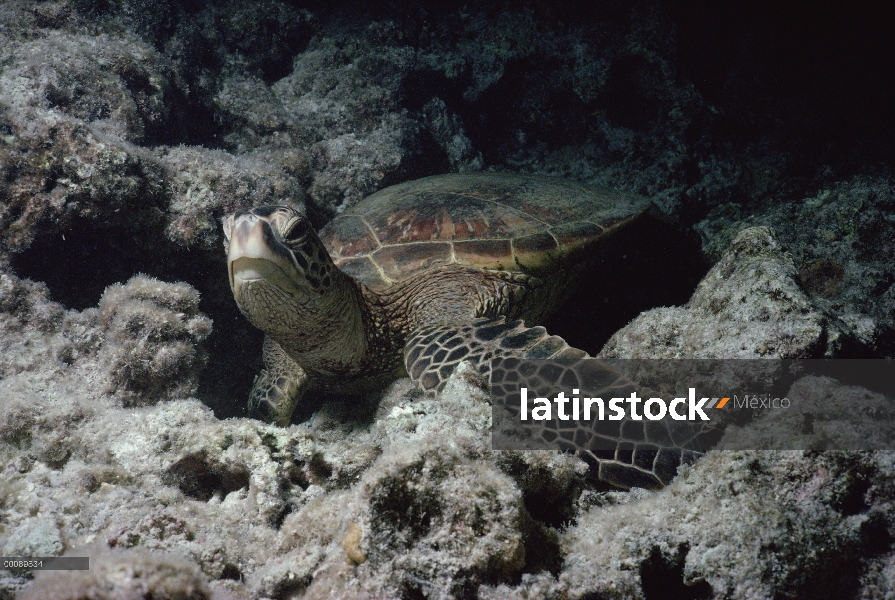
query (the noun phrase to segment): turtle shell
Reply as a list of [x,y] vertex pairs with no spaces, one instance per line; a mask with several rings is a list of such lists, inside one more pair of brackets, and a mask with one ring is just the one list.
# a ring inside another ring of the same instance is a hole
[[380,291],[431,268],[443,265],[457,264],[478,268],[546,274],[569,254],[598,242],[614,229],[643,213],[650,201],[638,195],[598,188],[563,179],[502,173],[436,175],[392,186],[374,193],[330,222],[319,235],[339,268],[374,290]]

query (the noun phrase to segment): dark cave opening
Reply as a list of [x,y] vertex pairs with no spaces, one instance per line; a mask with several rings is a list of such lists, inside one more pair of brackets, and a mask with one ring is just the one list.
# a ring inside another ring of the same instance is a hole
[[670,108],[663,105],[656,96],[657,92],[649,88],[650,84],[656,84],[648,77],[657,69],[642,56],[636,55],[619,58],[611,67],[597,103],[598,108],[605,111],[615,123],[635,131],[649,131],[654,124],[661,121]]
[[674,561],[664,556],[658,547],[654,548],[649,558],[640,565],[640,575],[644,597],[648,600],[703,600],[713,597],[713,591],[709,583],[703,580],[691,584],[686,582],[684,576],[684,567],[689,548],[687,544],[681,544]]
[[697,236],[658,216],[648,215],[630,226],[623,234],[628,243],[605,244],[595,269],[581,282],[580,286],[557,312],[542,323],[550,333],[564,338],[570,345],[584,350],[593,355],[597,353],[611,336],[642,312],[656,307],[681,305],[686,303],[709,267],[702,255],[700,242]]
[[464,73],[452,78],[447,77],[443,72],[432,70],[418,70],[408,74],[402,82],[399,93],[403,106],[413,112],[420,112],[427,102],[436,97],[444,101],[448,107],[456,111],[464,105],[463,90],[468,88],[472,83],[470,76]]
[[221,149],[225,147],[224,138],[230,128],[221,123],[217,111],[211,107],[211,100],[196,94],[191,95],[179,89],[168,89],[166,93],[166,105],[170,106],[170,118],[156,122],[147,122],[141,144],[149,147],[160,146],[175,146],[180,144],[200,146],[211,149]]
[[701,0],[694,2],[663,2],[676,30],[677,67],[682,77],[691,82],[720,119],[712,137],[737,146],[756,139],[774,140],[778,152],[792,154],[797,167],[813,175],[820,165],[835,172],[853,172],[890,162],[895,154],[895,119],[890,100],[895,90],[895,58],[888,29],[895,16],[895,6],[890,3],[866,3],[850,6],[838,3],[811,4],[763,2],[718,4]]
[[116,227],[103,228],[89,219],[77,218],[63,232],[55,231],[50,234],[38,235],[27,250],[11,255],[11,267],[20,276],[46,283],[50,291],[51,298],[69,309],[82,310],[97,305],[106,287],[115,283],[127,281],[131,276],[141,272],[149,273],[156,258],[154,249],[146,244],[147,232]]
[[246,403],[255,377],[262,367],[262,351],[263,333],[251,325],[239,311],[234,301],[227,281],[226,270],[222,256],[218,277],[211,276],[200,282],[190,282],[201,292],[200,310],[213,319],[214,323],[212,333],[205,342],[209,357],[208,363],[201,375],[199,385],[199,399],[213,410],[216,416],[221,419],[246,416]]
[[408,152],[403,158],[395,171],[382,179],[381,187],[386,187],[407,181],[450,171],[450,165],[446,151],[436,142],[431,133],[422,128],[407,132],[416,140],[409,145],[413,148],[413,152]]

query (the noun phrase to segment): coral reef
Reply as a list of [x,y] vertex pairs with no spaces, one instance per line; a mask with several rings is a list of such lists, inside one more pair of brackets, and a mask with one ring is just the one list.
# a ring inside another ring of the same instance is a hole
[[98,359],[105,366],[110,386],[105,391],[115,393],[128,405],[196,395],[198,384],[198,376],[205,364],[206,357],[201,345],[211,331],[212,322],[198,312],[199,294],[187,284],[167,284],[139,274],[123,285],[109,286],[101,299],[99,306],[99,322],[103,329],[104,343]]
[[[895,353],[895,259],[892,176],[895,128],[888,102],[895,88],[888,32],[892,8],[794,8],[773,2],[706,10],[703,3],[508,3],[302,3],[287,1],[7,0],[0,10],[0,554],[90,554],[94,569],[85,573],[0,572],[0,598],[321,598],[325,597],[638,598],[839,597],[888,598],[895,581],[895,463],[891,452],[785,451],[774,437],[776,422],[759,420],[730,430],[776,450],[710,452],[661,492],[606,490],[587,478],[585,463],[565,453],[491,450],[489,397],[476,373],[461,367],[438,398],[420,397],[404,379],[382,393],[360,398],[309,398],[300,424],[281,429],[240,417],[260,356],[261,338],[237,312],[227,285],[219,220],[232,210],[265,204],[290,204],[322,226],[333,214],[386,185],[433,173],[487,170],[556,174],[644,193],[655,199],[665,228],[644,229],[641,248],[614,248],[579,308],[569,307],[563,334],[592,351],[641,309],[648,309],[604,344],[604,357],[892,357]],[[823,389],[887,415],[891,400],[814,378],[796,383],[790,393],[804,402],[789,417],[818,423],[811,443],[822,447],[825,418],[809,403],[812,390]],[[643,283],[676,289],[672,295],[657,295]]]
[[[891,453],[856,454],[789,452],[723,452],[711,453],[685,472],[664,492],[635,502],[595,507],[583,513],[562,538],[566,559],[559,579],[569,597],[580,598],[596,595],[614,598],[689,597],[851,597],[874,593],[861,585],[860,562],[869,559],[885,561],[891,541]],[[806,554],[805,547],[818,548]]]
[[815,195],[784,204],[772,203],[746,208],[724,203],[716,208],[695,227],[702,234],[707,254],[718,256],[738,229],[747,224],[773,227],[780,242],[787,247],[798,270],[798,278],[814,304],[831,320],[830,343],[840,355],[857,357],[890,356],[895,352],[895,249],[895,223],[887,216],[895,205],[895,191],[890,179],[861,176],[828,187]]
[[[892,523],[891,497],[895,484],[891,453],[713,452],[682,472],[675,482],[661,493],[595,491],[583,476],[587,467],[575,457],[552,452],[499,452],[489,449],[490,405],[483,381],[464,365],[439,398],[421,398],[401,381],[376,405],[338,402],[321,407],[307,423],[284,430],[245,419],[219,421],[193,399],[174,400],[140,408],[122,408],[112,400],[100,404],[59,388],[49,389],[37,407],[11,385],[23,375],[4,380],[3,440],[6,463],[1,503],[6,550],[58,553],[96,542],[117,549],[140,548],[184,553],[209,578],[211,591],[272,598],[350,596],[361,588],[372,597],[429,596],[542,597],[651,597],[665,588],[700,596],[786,593],[798,597],[824,589],[872,595],[885,581]],[[63,460],[48,446],[62,429],[72,433],[60,442],[69,455]],[[8,590],[24,584],[21,578],[0,579]],[[803,553],[804,546],[824,547],[823,553]],[[35,422],[29,430],[21,424],[26,415]]]
[[[824,169],[791,158],[816,156],[815,146],[790,129],[822,127],[792,105],[819,97],[811,89],[791,101],[777,94],[753,106],[741,100],[753,92],[736,82],[754,80],[773,67],[756,60],[753,71],[723,53],[717,59],[730,77],[688,78],[677,62],[694,51],[673,33],[695,27],[699,15],[650,3],[583,10],[567,4],[514,7],[491,1],[464,12],[452,7],[402,6],[301,8],[280,0],[179,3],[125,0],[95,4],[73,0],[37,3],[14,0],[0,14],[0,172],[0,254],[8,256],[18,274],[48,283],[53,299],[78,310],[94,305],[105,287],[141,272],[166,280],[184,280],[201,291],[206,308],[219,325],[208,344],[212,358],[200,395],[222,415],[239,414],[235,404],[252,382],[246,358],[257,353],[260,340],[235,315],[221,271],[219,220],[225,213],[251,205],[284,203],[306,208],[319,226],[335,211],[390,183],[438,172],[489,169],[559,174],[647,193],[687,225],[724,202],[732,231],[765,199],[811,197],[818,177],[824,185],[858,156],[885,157],[856,142],[850,153],[827,155]],[[831,335],[848,351],[886,354],[891,340],[887,304],[872,297],[890,278],[882,256],[866,274],[867,256],[851,261],[820,249],[804,255],[794,246],[797,267],[807,275],[809,290],[834,290],[822,283],[840,266],[853,297],[843,309],[831,307]],[[776,218],[795,224],[802,216],[769,214],[757,224],[774,225],[787,248],[795,243]],[[96,277],[76,283],[75,273],[93,260]],[[225,339],[250,339],[236,359]],[[865,231],[884,226],[884,218],[867,213]],[[709,240],[720,228],[705,226],[707,252],[717,258]],[[774,124],[803,114],[784,132]],[[237,385],[223,385],[224,374],[238,373]],[[745,44],[744,57],[761,51]],[[822,173],[806,183],[805,171]],[[867,122],[884,129],[868,112]]]

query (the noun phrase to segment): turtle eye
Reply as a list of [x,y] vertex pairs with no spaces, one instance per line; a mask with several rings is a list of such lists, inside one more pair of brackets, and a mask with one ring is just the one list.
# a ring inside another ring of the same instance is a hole
[[288,223],[283,236],[284,242],[293,246],[302,244],[306,239],[311,229],[310,224],[306,219],[294,219],[292,222]]

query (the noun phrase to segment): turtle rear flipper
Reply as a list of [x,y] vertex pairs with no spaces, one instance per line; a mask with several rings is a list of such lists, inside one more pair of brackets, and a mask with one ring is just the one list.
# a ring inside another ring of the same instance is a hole
[[585,358],[589,356],[586,352],[569,346],[561,337],[549,335],[543,327],[527,328],[521,320],[507,321],[503,317],[478,319],[459,326],[442,324],[421,327],[414,332],[405,346],[405,365],[410,378],[426,392],[433,394],[441,391],[450,375],[460,362],[467,361],[477,367],[482,374],[488,375],[491,359],[498,356],[534,359],[564,358],[568,359]]
[[289,425],[290,419],[307,386],[308,378],[304,370],[289,357],[276,342],[266,335],[263,347],[263,358],[265,366],[254,380],[248,403],[248,416],[284,427]]

